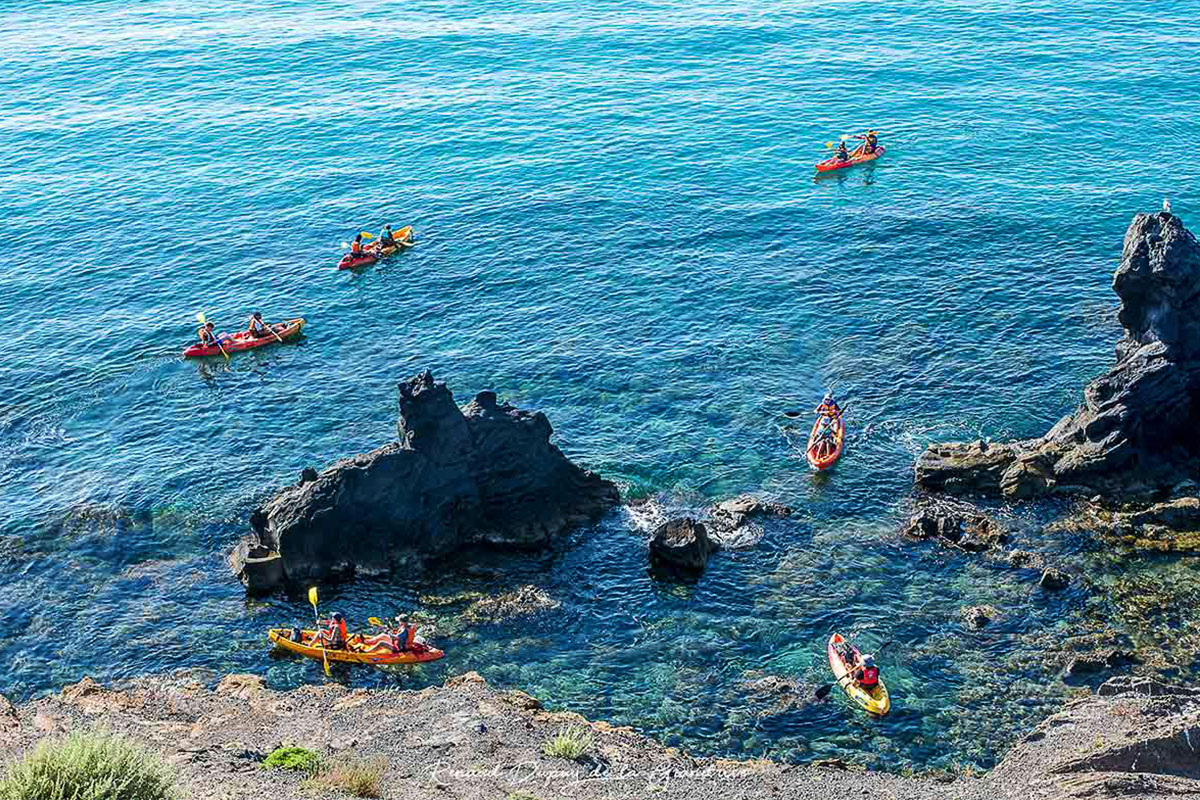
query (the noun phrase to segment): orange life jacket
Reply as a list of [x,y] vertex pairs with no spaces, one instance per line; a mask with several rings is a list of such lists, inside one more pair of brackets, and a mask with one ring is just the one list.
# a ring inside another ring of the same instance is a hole
[[351,251],[352,255],[361,255],[363,246],[360,240],[355,240],[351,246]]

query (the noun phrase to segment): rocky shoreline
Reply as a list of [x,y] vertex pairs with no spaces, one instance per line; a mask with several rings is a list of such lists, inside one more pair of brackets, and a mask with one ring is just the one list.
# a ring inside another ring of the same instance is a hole
[[[1072,702],[1025,737],[991,773],[982,777],[944,774],[908,777],[867,771],[852,764],[792,765],[763,760],[698,759],[627,729],[591,721],[571,712],[545,710],[539,700],[519,691],[494,689],[473,671],[422,691],[348,689],[337,684],[315,685],[283,692],[269,690],[258,675],[229,675],[212,688],[192,679],[141,679],[117,690],[87,680],[16,708],[0,697],[0,749],[15,758],[41,740],[97,727],[136,740],[162,756],[176,771],[184,796],[214,800],[312,798],[300,774],[262,768],[263,759],[279,745],[303,746],[329,759],[372,759],[384,765],[381,797],[549,800],[555,798],[819,798],[860,795],[901,800],[960,800],[964,798],[1159,798],[1200,796],[1200,692],[1116,678],[1093,696]],[[546,754],[545,743],[564,730],[576,731],[588,741],[586,751],[574,759]]]

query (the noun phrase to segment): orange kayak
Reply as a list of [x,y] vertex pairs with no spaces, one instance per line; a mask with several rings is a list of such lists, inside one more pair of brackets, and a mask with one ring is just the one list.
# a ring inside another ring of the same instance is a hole
[[857,147],[850,155],[849,160],[841,161],[835,157],[820,162],[815,165],[817,172],[827,172],[847,168],[859,164],[875,160],[884,154],[885,148],[880,145],[875,148],[874,153],[866,153]]
[[806,457],[811,467],[819,471],[825,470],[833,466],[840,457],[844,449],[845,428],[841,413],[831,418],[824,414],[819,415],[813,425],[806,450]]
[[296,640],[296,630],[287,628],[277,628],[268,630],[268,639],[279,648],[320,661],[327,660],[333,662],[379,665],[419,663],[433,661],[443,657],[445,652],[424,643],[418,638],[410,649],[399,652],[384,648],[367,649],[363,643],[361,635],[357,634],[349,637],[349,645],[345,648],[322,648],[314,645],[314,630],[299,630],[300,638]]

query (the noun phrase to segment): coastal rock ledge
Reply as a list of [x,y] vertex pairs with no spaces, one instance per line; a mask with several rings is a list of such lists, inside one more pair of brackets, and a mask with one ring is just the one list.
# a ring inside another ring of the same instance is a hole
[[620,501],[616,485],[571,463],[550,440],[553,431],[545,415],[498,403],[495,392],[482,392],[460,410],[448,388],[427,371],[399,385],[399,439],[369,453],[338,461],[319,472],[306,468],[298,484],[284,488],[251,515],[252,532],[234,549],[229,564],[253,594],[284,586],[413,568],[475,544],[534,549],[548,544],[572,526],[592,519]]
[[1085,387],[1083,405],[1040,438],[999,444],[980,442],[932,445],[917,461],[915,482],[925,490],[958,493],[1001,494],[1013,500],[1055,494],[1097,493],[1135,497],[1166,491],[1196,476],[1200,437],[1200,245],[1178,218],[1164,212],[1136,215],[1125,236],[1122,260],[1112,285],[1120,300],[1119,319],[1125,334],[1116,346],[1117,365]]

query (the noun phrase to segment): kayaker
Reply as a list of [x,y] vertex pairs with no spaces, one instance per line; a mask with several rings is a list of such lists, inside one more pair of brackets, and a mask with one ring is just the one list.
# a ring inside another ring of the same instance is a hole
[[206,346],[219,346],[219,339],[214,330],[214,323],[210,321],[205,323],[199,328],[197,332],[201,345]]
[[389,247],[396,244],[392,228],[389,223],[380,235],[379,240],[382,247]]
[[877,135],[874,130],[868,130],[864,138],[864,142],[863,149],[866,154],[874,154],[878,143]]
[[840,416],[842,412],[832,393],[828,391],[825,395],[820,405],[814,411],[815,414],[822,415],[831,420]]
[[361,257],[364,252],[364,246],[362,240],[362,236],[361,232],[356,235],[351,247],[351,255],[356,258]]
[[850,157],[846,147],[845,141],[840,141],[838,147],[836,155],[839,162],[844,162],[849,161]]
[[[347,628],[344,616],[339,612],[334,612],[325,628],[318,630],[316,638],[327,647],[334,649],[341,649],[345,647],[348,640]],[[314,641],[314,645],[319,643]]]
[[862,656],[861,663],[852,670],[852,678],[863,688],[869,690],[874,689],[879,683],[879,669],[872,654]]
[[248,334],[254,338],[262,338],[272,336],[271,332],[264,321],[261,312],[255,311],[249,319],[247,330]]

